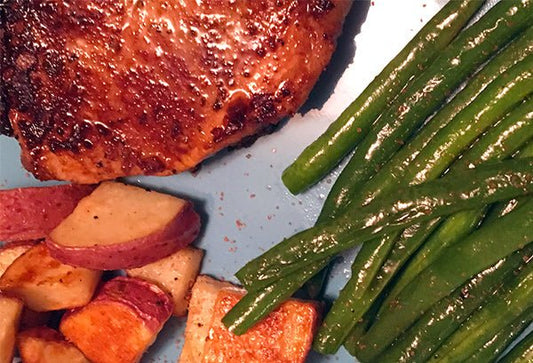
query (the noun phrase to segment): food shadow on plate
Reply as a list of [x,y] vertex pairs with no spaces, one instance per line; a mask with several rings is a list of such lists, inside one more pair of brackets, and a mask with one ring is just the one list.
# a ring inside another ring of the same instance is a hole
[[360,33],[362,25],[365,21],[371,4],[371,0],[354,0],[351,8],[345,19],[342,32],[337,41],[337,47],[328,65],[319,78],[312,90],[307,100],[298,112],[305,115],[308,112],[314,109],[321,109],[332,94],[338,82],[346,69],[353,61],[356,49],[355,39],[356,35]]

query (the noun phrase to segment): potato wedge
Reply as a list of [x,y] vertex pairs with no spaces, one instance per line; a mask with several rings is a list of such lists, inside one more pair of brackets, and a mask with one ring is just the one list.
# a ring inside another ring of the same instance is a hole
[[173,308],[172,301],[166,293],[154,284],[140,279],[127,277],[117,277],[104,284],[93,301],[84,307],[67,312],[63,317],[60,323],[60,330],[66,338],[78,347],[88,359],[96,363],[122,363],[137,362],[145,351],[154,341],[161,328],[171,315]]
[[244,295],[242,292],[223,290],[219,292],[216,300],[209,333],[205,345],[203,363],[210,363],[231,361],[242,362],[279,362],[304,363],[311,346],[316,329],[319,322],[320,312],[319,304],[312,302],[308,302],[292,299],[285,302],[262,321],[252,328],[245,334],[238,336],[230,332],[224,325],[221,320],[226,314]]
[[186,247],[162,259],[139,268],[126,270],[128,276],[140,278],[155,283],[169,294],[172,298],[174,305],[174,310],[173,315],[180,316],[186,315],[192,287],[198,274],[204,253],[205,251],[191,247]]
[[66,341],[60,333],[50,328],[44,327],[37,327],[31,329],[25,330],[18,334],[17,339],[17,345],[21,358],[24,363],[91,363],[73,344]]
[[229,332],[220,319],[241,299],[245,292],[232,286],[200,275],[193,289],[185,335],[185,343],[179,362],[291,362],[304,362],[311,347],[312,340],[319,321],[321,309],[319,303],[291,299],[284,303],[261,322],[240,337]]
[[26,306],[31,309],[39,312],[71,308],[85,305],[90,301],[99,282],[102,272],[66,265],[51,257],[48,249],[44,243],[40,243],[28,250],[14,261],[0,278],[0,289],[9,292],[23,300]]
[[16,298],[5,295],[0,293],[0,363],[10,363],[12,362],[15,345],[15,339],[19,324],[19,322],[23,307],[22,301]]
[[73,211],[80,199],[90,194],[95,187],[84,185],[60,185],[58,186],[21,188],[4,190],[0,190],[0,241],[10,242],[15,241],[37,239],[43,238],[67,216]]
[[35,245],[35,241],[21,241],[9,243],[1,247],[0,248],[0,276],[2,276],[5,271],[18,257],[24,253],[33,246]]
[[202,362],[205,343],[208,336],[215,303],[219,292],[223,289],[228,289],[243,292],[245,291],[227,282],[220,281],[205,275],[199,275],[192,289],[187,322],[185,332],[185,340],[179,360],[179,363],[183,363]]
[[81,201],[72,213],[51,232],[47,241],[52,254],[56,258],[65,263],[86,268],[109,270],[139,267],[163,258],[188,245],[196,238],[200,227],[200,218],[193,208],[191,203],[175,197],[116,182],[104,182],[91,195]]

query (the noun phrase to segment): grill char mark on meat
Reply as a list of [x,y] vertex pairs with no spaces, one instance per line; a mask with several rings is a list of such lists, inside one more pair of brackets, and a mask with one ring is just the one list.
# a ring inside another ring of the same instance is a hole
[[211,0],[182,2],[155,0],[90,1],[58,0],[44,2],[37,0],[12,0],[6,10],[6,49],[2,75],[6,85],[9,120],[21,145],[23,165],[40,179],[60,179],[86,183],[135,174],[168,174],[190,169],[215,152],[249,138],[295,112],[304,101],[331,56],[350,2],[345,0],[270,0],[266,1],[240,0]]

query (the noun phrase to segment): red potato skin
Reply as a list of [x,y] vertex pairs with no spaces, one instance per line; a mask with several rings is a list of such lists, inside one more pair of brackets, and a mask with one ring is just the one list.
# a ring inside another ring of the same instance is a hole
[[67,216],[73,211],[79,200],[91,193],[94,187],[87,185],[61,185],[57,186],[22,188],[0,190],[0,241],[8,242],[26,240],[39,239],[43,238]]
[[46,242],[52,256],[62,262],[75,266],[99,270],[111,270],[137,268],[166,257],[192,243],[198,235],[201,224],[199,215],[195,212],[192,203],[188,202],[176,217],[164,228],[148,236],[118,244],[102,246],[80,247],[73,247],[60,245],[48,237]]
[[156,334],[161,328],[163,324],[171,316],[173,309],[173,303],[171,298],[160,288],[156,285],[144,280],[138,278],[124,277],[116,277],[103,285],[97,295],[93,300],[93,304],[100,301],[113,302],[123,304],[136,312],[143,319],[145,324]]
[[87,358],[96,363],[122,363],[138,361],[144,352],[154,340],[166,321],[170,318],[173,308],[172,300],[165,292],[155,285],[140,279],[125,277],[117,277],[103,285],[94,300],[84,307],[71,310],[64,315],[60,324],[60,330],[65,337],[82,351]]

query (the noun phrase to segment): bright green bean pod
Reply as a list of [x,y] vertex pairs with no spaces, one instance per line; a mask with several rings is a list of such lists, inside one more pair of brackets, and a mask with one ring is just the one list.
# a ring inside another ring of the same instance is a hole
[[[481,93],[485,93],[485,100],[493,99],[500,88],[505,86],[509,77],[501,76],[533,53],[533,26],[522,33],[482,68],[451,101],[438,111],[418,133],[418,134],[396,153],[388,163],[360,190],[349,189],[349,186],[334,187],[325,202],[324,207],[331,209],[330,205],[334,205],[338,210],[342,210],[346,204],[356,204],[383,192],[388,192],[398,184],[409,180],[408,170],[424,165],[423,161],[418,161],[417,166],[413,165],[416,160],[424,150],[428,159],[426,147],[432,142],[435,146],[434,138],[438,134],[442,134],[441,130],[453,122],[458,123],[457,117],[463,111],[463,120],[473,116],[486,105],[481,101],[476,102],[477,98]],[[471,107],[469,113],[462,110],[477,102],[477,108]],[[345,195],[349,195],[350,199],[344,203]],[[364,196],[358,196],[360,192]],[[343,180],[339,179],[336,184]],[[490,85],[490,89],[485,89]],[[342,189],[342,192],[336,189]]]
[[[485,91],[479,94],[477,99],[456,115],[455,119],[442,129],[419,155],[411,165],[406,168],[405,181],[413,180],[419,183],[427,179],[433,179],[440,175],[459,154],[462,150],[524,97],[533,91],[533,54],[531,54],[488,85]],[[336,351],[356,322],[396,271],[405,261],[421,245],[432,230],[426,226],[420,226],[421,231],[414,234],[420,237],[409,241],[398,241],[400,260],[393,263],[397,268],[388,267],[379,277],[376,289],[372,292],[362,294],[356,287],[360,286],[359,279],[349,281],[347,288],[343,289],[324,321],[315,340],[314,348],[323,353],[332,353]],[[528,122],[533,116],[533,103],[526,101],[508,117],[501,122],[502,126],[492,129],[474,148],[458,165],[476,165],[494,156],[510,155],[511,148],[502,149],[502,140],[517,141],[509,136],[517,134],[526,140],[533,136],[533,123]],[[374,199],[376,194],[392,188],[393,184],[384,182],[369,199]],[[481,219],[484,211],[478,212],[464,211],[469,219]],[[372,249],[372,245],[368,244],[361,250]],[[422,176],[418,176],[422,172],[426,173]],[[395,179],[390,176],[386,180]],[[404,248],[405,244],[412,248]],[[374,185],[374,178],[370,181]],[[454,231],[458,230],[454,224]],[[443,152],[448,157],[443,157]],[[436,221],[431,227],[436,226]],[[471,220],[468,227],[472,225]],[[517,130],[522,132],[512,132]]]
[[316,265],[297,274],[282,277],[274,284],[267,286],[259,291],[249,292],[222,318],[222,321],[230,331],[237,335],[241,335],[279,306],[284,301],[291,297],[293,293],[297,290],[310,278],[316,273],[326,266],[329,261],[328,259],[321,265]]
[[484,345],[468,359],[469,363],[491,363],[496,361],[501,354],[533,321],[533,308],[530,308],[507,326],[501,330],[492,338],[483,344]]
[[282,179],[289,190],[294,194],[298,193],[318,181],[330,171],[348,153],[363,139],[373,123],[382,112],[400,92],[413,76],[425,68],[456,35],[484,2],[476,0],[464,0],[460,1],[451,1],[438,12],[395,57],[367,87],[329,127],[319,138],[306,148],[296,160],[283,172]]
[[384,261],[384,263],[376,264],[371,260],[362,258],[360,261],[377,268],[374,278],[368,280],[368,284],[362,284],[361,280],[366,279],[367,268],[356,268],[352,266],[353,274],[341,292],[323,321],[313,343],[313,348],[321,354],[331,354],[335,353],[367,310],[376,299],[393,276],[395,271],[404,264],[407,259],[430,234],[437,225],[438,221],[428,222],[432,228],[406,228],[394,246],[395,247]]
[[[533,137],[533,100],[528,99],[515,109],[482,137],[467,151],[454,169],[458,171],[490,160],[500,160],[511,155],[519,148]],[[395,284],[387,300],[392,300],[402,289],[449,246],[465,237],[477,226],[485,214],[485,209],[462,211],[450,216],[440,225],[438,229],[424,244],[411,261]],[[520,157],[533,157],[533,151],[523,150]]]
[[533,330],[521,341],[506,355],[501,359],[500,363],[525,363],[533,361]]
[[533,177],[533,159],[505,161],[451,175],[419,185],[397,190],[399,195],[386,195],[361,208],[350,210],[333,221],[321,224],[298,233],[275,246],[247,264],[235,274],[246,287],[255,284],[265,286],[278,279],[313,263],[351,248],[359,244],[420,222],[426,221],[462,210],[477,208],[501,200],[509,199],[521,195],[526,195],[533,190],[533,183],[529,183]]
[[[448,95],[493,54],[511,40],[514,36],[530,26],[533,20],[533,0],[509,0],[498,3],[477,22],[461,33],[457,37],[421,75],[397,98],[388,110],[383,113],[366,137],[356,149],[354,154],[335,184],[342,188],[347,185],[354,186],[362,185],[386,163],[416,129],[444,102]],[[338,198],[333,202],[338,205],[351,204],[351,196],[349,191],[334,191]]]
[[461,326],[455,333],[450,336],[447,340],[433,355],[429,362],[449,363],[468,360],[484,343],[491,338],[508,324],[508,322],[516,319],[526,311],[533,306],[533,263],[524,266],[524,270],[506,286],[506,291],[503,295],[498,294],[491,296],[481,308],[472,314]]
[[383,362],[425,362],[431,355],[461,324],[474,311],[481,305],[486,298],[497,291],[501,294],[504,282],[514,275],[515,270],[524,264],[524,257],[530,258],[533,253],[533,245],[528,245],[524,249],[517,251],[477,274],[465,284],[457,289],[451,294],[445,297],[432,306],[414,325],[405,332],[383,353],[374,361]]
[[[380,193],[389,191],[403,181],[414,177],[403,175],[418,155],[423,156],[423,150],[434,138],[438,132],[450,123],[455,124],[460,123],[454,118],[468,106],[475,101],[473,106],[478,105],[478,114],[480,108],[487,110],[487,100],[494,100],[497,94],[507,81],[505,77],[498,77],[533,53],[533,27],[530,27],[513,41],[490,61],[473,79],[468,82],[464,89],[439,111],[421,131],[401,149],[396,154],[369,182],[357,190],[354,186],[343,185],[344,178],[340,176],[326,200],[319,221],[323,221],[327,217],[333,218],[341,212],[347,206],[338,203],[345,200],[340,194],[351,195],[350,203],[356,205],[370,201]],[[467,223],[465,230],[471,230],[470,226],[478,222],[484,214],[473,211],[466,211],[454,218],[460,220],[455,223],[461,223],[463,219]],[[486,112],[483,119],[488,126],[490,120],[494,120],[512,105],[501,107],[501,103],[510,102],[499,98],[500,102],[494,102],[492,109],[494,113],[488,117]],[[361,248],[361,255],[356,257],[355,264],[364,265],[369,270],[376,270],[380,268],[361,260],[363,256],[370,254],[374,246],[366,244]],[[438,159],[440,166],[434,163],[425,166],[433,168],[435,175],[444,169],[448,164],[445,159]],[[463,112],[463,120],[469,120],[475,112],[474,107],[469,107],[470,112]],[[381,246],[388,240],[387,249],[391,249],[395,240],[391,238],[377,243]],[[458,148],[464,147],[465,141],[461,144],[454,139],[455,148],[452,155],[456,156]],[[490,85],[484,98],[476,101],[476,97]],[[452,147],[449,141],[445,148],[449,154]],[[416,163],[419,171],[424,161]],[[470,141],[474,138],[476,133],[470,132]],[[362,284],[368,286],[369,282],[365,280],[360,280]],[[374,258],[374,263],[383,262]],[[350,172],[347,167],[342,173]],[[358,290],[362,291],[363,286],[359,286]],[[474,164],[480,161],[472,160]],[[480,155],[481,162],[484,156]],[[446,244],[438,244],[444,247]],[[361,270],[362,273],[370,274]]]
[[533,240],[533,199],[530,198],[524,205],[490,224],[479,229],[467,237],[462,243],[452,245],[443,252],[440,257],[424,270],[402,290],[392,302],[384,306],[375,323],[361,340],[366,348],[359,353],[358,357],[364,361],[372,360],[388,347],[396,338],[408,328],[425,312],[436,302],[449,294],[470,277]]

